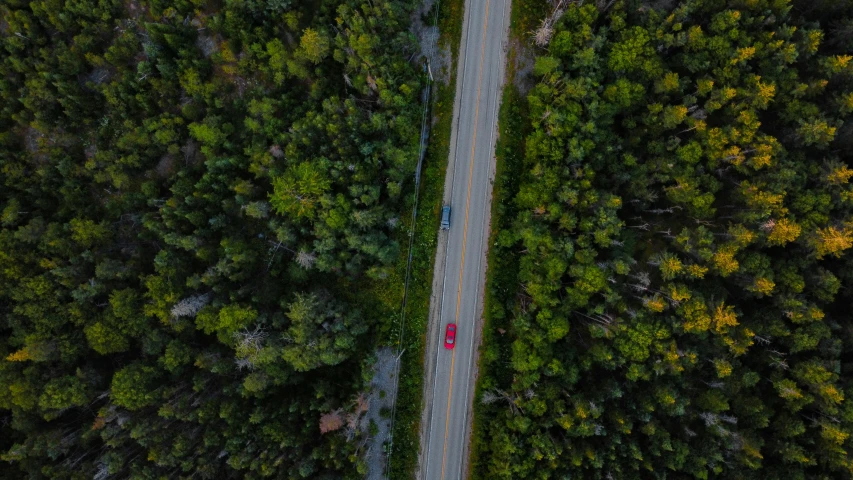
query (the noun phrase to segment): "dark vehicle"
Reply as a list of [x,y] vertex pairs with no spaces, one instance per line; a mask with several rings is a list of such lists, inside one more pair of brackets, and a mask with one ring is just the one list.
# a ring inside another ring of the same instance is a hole
[[449,205],[445,205],[442,210],[441,221],[441,227],[440,225],[441,230],[449,230],[450,226],[450,218],[451,208]]
[[446,349],[453,349],[455,345],[456,327],[455,323],[449,323],[446,328],[446,334],[445,338],[444,345]]

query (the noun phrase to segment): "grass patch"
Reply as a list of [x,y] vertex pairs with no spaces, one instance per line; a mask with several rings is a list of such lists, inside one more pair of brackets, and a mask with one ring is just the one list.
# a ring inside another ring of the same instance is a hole
[[[440,36],[439,41],[439,45],[443,48],[449,47],[451,52],[453,61],[452,65],[453,73],[449,85],[455,89],[455,77],[456,59],[458,59],[464,16],[464,0],[435,0],[440,3],[438,20]],[[452,105],[449,113],[452,113]],[[451,93],[451,104],[453,98]]]
[[541,0],[527,0],[523,1],[515,0],[512,5],[510,28],[509,34],[511,38],[520,42],[529,41],[535,29],[539,26],[542,19],[552,11],[550,5],[547,1]]
[[[400,377],[396,402],[397,408],[393,434],[394,442],[388,475],[392,479],[413,478],[417,467],[419,444],[419,426],[423,403],[425,336],[429,318],[429,311],[440,210],[442,205],[444,182],[450,145],[456,74],[456,62],[461,34],[464,4],[464,0],[439,0],[438,22],[441,34],[439,42],[440,48],[449,48],[452,53],[450,81],[448,85],[436,83],[430,115],[437,120],[432,127],[423,166],[419,203],[406,314],[405,352],[401,359]],[[400,285],[405,279],[406,259],[404,253],[400,269]]]

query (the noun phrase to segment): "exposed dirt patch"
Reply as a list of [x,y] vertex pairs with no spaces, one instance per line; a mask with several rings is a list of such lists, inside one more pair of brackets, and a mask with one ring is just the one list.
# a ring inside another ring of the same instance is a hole
[[370,386],[370,392],[367,400],[367,414],[361,418],[358,429],[363,432],[371,432],[371,425],[375,425],[375,435],[368,435],[367,450],[364,455],[368,466],[367,480],[382,480],[387,457],[385,450],[385,444],[389,440],[391,421],[390,414],[396,394],[396,375],[398,358],[390,348],[382,348],[377,353],[377,358],[373,368],[373,376]]
[[535,79],[531,76],[535,62],[535,53],[532,45],[523,39],[520,41],[512,37],[510,41],[511,56],[513,63],[513,84],[524,95],[535,86]]
[[23,148],[30,154],[30,160],[33,165],[44,165],[48,163],[52,150],[58,148],[67,150],[79,145],[79,141],[78,137],[72,135],[66,134],[64,130],[60,128],[54,128],[43,131],[33,126],[28,126],[22,129],[15,129],[14,131],[19,134],[23,144]]
[[428,60],[434,80],[446,85],[450,82],[451,64],[451,53],[449,48],[443,48],[439,46],[439,41],[440,33],[437,26],[430,25],[424,22],[425,19],[432,20],[431,12],[436,0],[425,0],[417,10],[412,15],[412,24],[411,31],[418,38],[421,49],[421,56]]
[[219,50],[218,45],[217,39],[211,36],[205,35],[201,33],[196,37],[196,46],[202,53],[205,57],[209,58],[211,55]]
[[125,11],[130,18],[134,20],[147,17],[148,11],[147,6],[143,5],[137,0],[129,0],[124,3]]
[[449,85],[451,77],[451,72],[452,54],[449,46],[439,48],[439,50],[435,65],[437,65],[436,69],[439,73],[434,72],[436,80],[441,82],[445,85]]
[[185,165],[196,165],[204,161],[203,155],[199,152],[198,145],[193,139],[188,139],[187,141],[181,149],[182,154],[183,152]]
[[157,176],[164,179],[169,177],[174,174],[175,170],[175,160],[174,156],[170,154],[166,154],[161,157],[156,166],[154,170]]
[[78,81],[81,86],[92,91],[94,91],[87,86],[90,82],[96,86],[102,85],[104,83],[110,81],[112,74],[112,69],[105,67],[95,67],[88,74],[78,75]]
[[40,131],[33,127],[29,127],[25,129],[24,140],[24,146],[26,150],[30,153],[34,155],[40,152],[41,148],[41,141],[44,137],[44,134],[40,132]]

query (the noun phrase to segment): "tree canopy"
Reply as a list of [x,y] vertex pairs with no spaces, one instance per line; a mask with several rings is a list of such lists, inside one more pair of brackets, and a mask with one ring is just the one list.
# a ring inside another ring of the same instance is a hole
[[490,314],[507,333],[492,334],[481,391],[477,477],[487,478],[751,478],[774,479],[841,478],[853,472],[853,409],[851,305],[853,227],[850,158],[853,135],[848,99],[853,98],[853,10],[848,2],[797,2],[796,8],[787,0],[690,0],[679,2],[597,2],[569,2],[546,49],[540,51],[533,70],[538,81],[527,96],[529,128],[517,191],[504,208],[519,213],[498,233],[495,257],[517,257],[517,270],[494,285]]
[[359,478],[363,469],[354,428],[322,434],[320,420],[331,412],[364,412],[355,406],[378,331],[389,316],[389,302],[365,293],[387,276],[399,258],[397,226],[418,154],[421,76],[410,61],[418,48],[409,27],[412,4],[395,0],[241,1],[134,0],[10,1],[0,3],[0,392],[0,478]]

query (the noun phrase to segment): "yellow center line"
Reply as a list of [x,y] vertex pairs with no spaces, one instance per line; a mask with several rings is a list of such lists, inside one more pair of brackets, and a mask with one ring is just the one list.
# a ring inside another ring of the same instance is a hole
[[[450,413],[450,399],[452,391],[453,368],[455,361],[455,347],[452,352],[451,360],[450,375],[450,389],[448,395],[448,399],[446,411],[446,419],[444,439],[444,445],[442,465],[442,471],[441,478],[444,479],[445,473],[445,465],[447,445],[447,441],[449,425],[448,421]],[[454,346],[456,341],[454,338]]]
[[[465,264],[465,259],[471,190],[473,176],[474,156],[477,134],[477,125],[479,114],[479,109],[486,41],[486,34],[488,26],[488,16],[490,4],[490,0],[486,0],[485,13],[485,19],[483,29],[481,53],[479,68],[475,109],[475,118],[473,124],[473,131],[471,150],[465,212],[465,218],[463,232],[463,242],[461,256],[461,262],[457,294],[457,300],[455,312],[455,321],[458,333],[459,314],[461,299],[462,283]],[[449,428],[450,409],[453,386],[453,376],[455,360],[455,349],[456,339],[454,339],[454,347],[451,358],[450,382],[447,401],[446,417],[442,463],[441,480],[445,478],[447,443]]]

